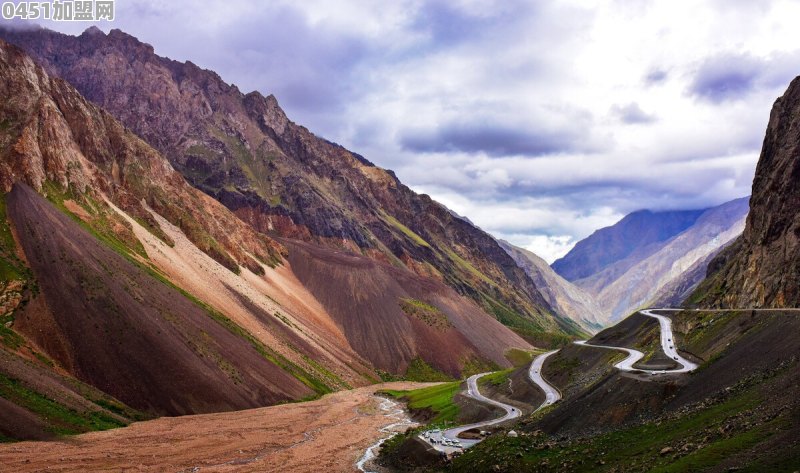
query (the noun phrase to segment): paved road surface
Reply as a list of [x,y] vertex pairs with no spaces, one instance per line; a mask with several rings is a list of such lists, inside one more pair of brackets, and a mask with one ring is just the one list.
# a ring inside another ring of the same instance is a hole
[[529,369],[529,376],[532,381],[533,382],[542,389],[546,396],[545,401],[535,410],[537,411],[547,406],[552,404],[561,399],[561,394],[556,388],[548,383],[542,376],[542,368],[545,360],[550,356],[556,353],[559,350],[555,350],[537,356],[533,361]]
[[662,348],[667,356],[676,361],[682,366],[678,369],[664,370],[659,370],[637,369],[632,366],[643,358],[644,354],[637,350],[625,347],[610,346],[589,344],[585,341],[575,341],[576,344],[592,347],[610,349],[628,352],[628,358],[617,363],[613,366],[623,371],[637,371],[655,374],[668,373],[686,373],[694,370],[699,366],[694,363],[680,356],[675,348],[674,339],[671,327],[671,320],[667,317],[655,314],[651,310],[662,310],[660,309],[651,309],[639,311],[644,315],[657,319],[659,322],[661,334],[661,342]]
[[521,413],[519,409],[510,405],[491,399],[481,394],[478,388],[478,379],[490,373],[484,373],[471,376],[467,381],[467,390],[466,395],[480,401],[500,408],[505,411],[505,415],[495,419],[461,426],[446,430],[441,434],[447,438],[453,440],[457,439],[460,440],[462,444],[466,447],[473,445],[479,441],[475,440],[458,439],[460,433],[472,429],[479,429],[496,425],[521,416]]
[[641,313],[647,316],[655,318],[659,321],[661,332],[661,342],[662,348],[667,356],[681,364],[682,368],[675,370],[671,370],[668,372],[678,373],[689,372],[696,369],[698,365],[682,357],[674,347],[675,343],[671,327],[672,322],[668,317],[652,313],[653,308],[648,310],[642,310]]
[[[458,435],[470,429],[481,429],[492,426],[520,417],[521,413],[519,409],[515,407],[489,398],[481,394],[478,388],[478,380],[489,372],[471,376],[467,381],[467,390],[466,395],[479,401],[499,407],[505,411],[505,415],[501,417],[487,421],[465,425],[449,429],[442,432],[428,433],[429,438],[440,443],[434,444],[423,438],[437,450],[449,453],[461,449],[440,445],[442,438],[459,441],[463,447],[467,448],[481,441],[477,439],[459,439]],[[546,399],[537,409],[537,411],[561,399],[561,394],[557,389],[545,381],[541,374],[543,364],[546,359],[559,350],[557,350],[538,355],[532,362],[529,369],[529,378],[544,391]]]

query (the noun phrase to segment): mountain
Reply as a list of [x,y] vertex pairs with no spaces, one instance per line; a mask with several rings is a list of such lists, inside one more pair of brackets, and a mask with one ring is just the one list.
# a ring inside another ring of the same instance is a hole
[[0,290],[0,403],[7,408],[0,417],[1,438],[46,438],[51,435],[114,427],[147,417],[225,411],[298,400],[345,388],[378,382],[381,377],[444,378],[510,364],[505,355],[510,348],[530,349],[529,344],[442,281],[375,259],[306,242],[267,236],[255,230],[224,206],[188,183],[162,155],[104,111],[81,96],[69,83],[48,74],[21,50],[0,40]]
[[793,80],[784,95],[777,100],[772,109],[753,183],[750,209],[743,235],[737,241],[710,263],[709,276],[687,302],[705,307],[728,307],[737,308],[760,307],[798,307],[800,303],[800,195],[800,78]]
[[593,332],[603,327],[608,321],[601,316],[603,312],[592,296],[559,275],[541,258],[532,252],[515,246],[505,241],[499,240],[501,247],[511,255],[520,267],[524,269],[538,287],[549,304],[559,313],[566,315],[589,331]]
[[[642,210],[627,215],[615,225],[597,230],[593,234],[577,243],[569,253],[552,264],[552,268],[565,279],[572,282],[590,277],[627,258],[631,261],[640,260],[656,252],[663,243],[693,225],[704,211],[702,210],[655,212]],[[623,266],[617,268],[614,277],[628,268]]]
[[90,100],[101,106],[159,151],[193,185],[219,201],[256,230],[277,237],[292,238],[358,254],[438,280],[470,298],[502,322],[535,341],[548,334],[562,335],[579,334],[582,330],[569,319],[554,313],[532,280],[490,236],[425,195],[416,194],[400,182],[394,174],[290,121],[273,96],[264,97],[256,91],[245,95],[211,71],[157,56],[152,47],[116,29],[107,35],[93,27],[76,38],[45,30],[2,30],[0,36],[24,49],[51,73],[67,80]]
[[661,288],[649,304],[653,307],[661,307],[666,308],[681,307],[686,299],[690,297],[693,293],[705,279],[709,269],[710,263],[723,251],[730,247],[733,242],[729,242],[726,246],[721,247],[714,251],[704,258],[699,259],[679,277],[672,280]]
[[692,226],[666,242],[655,252],[644,259],[632,261],[628,257],[619,263],[630,267],[623,274],[597,292],[592,292],[593,286],[587,285],[584,280],[575,283],[588,290],[595,295],[600,306],[610,311],[610,320],[615,321],[628,315],[639,308],[652,305],[653,300],[664,287],[675,281],[683,281],[684,276],[698,262],[736,239],[743,231],[745,219],[748,211],[747,199],[738,199],[705,211]]
[[[697,211],[658,212],[640,211],[632,213],[613,226],[599,230],[581,242],[566,256],[552,265],[554,269],[559,267],[569,274],[584,276],[571,282],[589,294],[600,308],[600,320],[615,322],[639,308],[656,304],[680,305],[681,299],[692,292],[703,278],[711,255],[715,254],[741,234],[748,210],[747,199],[742,198],[708,209]],[[590,267],[599,269],[592,273],[577,264],[591,259]]]

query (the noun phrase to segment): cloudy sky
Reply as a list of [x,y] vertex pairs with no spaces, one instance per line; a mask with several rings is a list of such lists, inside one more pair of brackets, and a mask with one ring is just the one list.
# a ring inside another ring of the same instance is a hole
[[[244,1],[194,2],[183,0],[117,0],[117,21],[97,24],[101,29],[120,28],[153,45],[157,53],[215,70],[242,89],[273,93],[293,120],[391,170],[413,189],[428,194],[495,235],[532,250],[550,261],[565,253],[577,240],[637,209],[701,209],[748,194],[771,105],[800,71],[800,2],[734,0],[676,1],[498,1],[478,0],[377,2],[369,0]],[[69,33],[80,33],[88,23],[45,25]]]

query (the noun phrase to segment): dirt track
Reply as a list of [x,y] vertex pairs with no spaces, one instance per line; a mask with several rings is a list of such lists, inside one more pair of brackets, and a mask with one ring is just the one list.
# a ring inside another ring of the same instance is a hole
[[355,463],[369,446],[381,436],[378,428],[397,421],[384,417],[373,394],[379,388],[407,389],[423,385],[416,383],[389,383],[329,395],[317,401],[226,413],[167,418],[138,423],[126,428],[86,434],[54,442],[28,442],[0,445],[0,470],[22,472],[124,471],[219,472],[306,472],[310,471],[355,472]]

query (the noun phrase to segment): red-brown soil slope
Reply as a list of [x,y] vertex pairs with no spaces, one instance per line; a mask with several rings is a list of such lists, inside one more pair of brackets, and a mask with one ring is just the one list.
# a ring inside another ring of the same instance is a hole
[[512,347],[531,348],[526,342],[495,320],[487,316],[472,301],[462,297],[444,284],[374,260],[305,243],[287,241],[283,243],[290,249],[288,258],[292,271],[303,284],[325,307],[343,331],[355,350],[379,368],[394,373],[402,373],[414,358],[421,358],[430,364],[453,375],[458,375],[466,363],[488,359],[502,366],[511,366],[503,354]]
[[[286,247],[255,231],[214,200],[188,185],[163,157],[59,79],[53,79],[15,47],[0,42],[0,92],[9,99],[0,104],[3,126],[0,142],[0,183],[7,188],[22,181],[45,195],[76,222],[128,262],[153,276],[147,283],[175,285],[237,333],[264,352],[285,370],[317,393],[377,381],[373,363],[394,374],[403,375],[410,361],[420,359],[440,371],[456,374],[465,368],[485,366],[490,361],[504,365],[503,352],[513,346],[528,347],[525,342],[443,284],[421,277],[406,269],[381,263],[372,266],[374,275],[361,278],[374,284],[367,310],[357,312],[362,327],[376,327],[369,319],[380,320],[397,331],[352,330],[341,307],[363,303],[362,285],[339,281],[336,306],[331,300],[321,302],[326,290],[306,275],[300,279],[287,259]],[[29,320],[8,320],[69,372],[93,383],[112,383],[102,378],[108,374],[83,370],[75,359],[92,356],[78,353],[76,346],[63,342],[76,336],[63,321],[81,307],[64,305],[69,311],[55,313],[40,302]],[[298,253],[291,258],[299,269],[325,261],[327,252],[286,241]],[[263,402],[308,396],[308,391],[290,383],[284,387],[277,376],[275,393],[260,398]],[[60,256],[40,261],[26,284],[32,285],[48,264],[60,264]],[[39,248],[30,234],[19,228],[17,239],[29,251]],[[90,354],[104,350],[101,343],[108,340],[95,333],[87,336],[99,345],[86,347]],[[353,254],[347,258],[369,265],[375,261]],[[37,336],[38,323],[49,330],[49,337]],[[91,255],[78,252],[75,264],[95,264],[80,259]],[[392,289],[397,280],[406,281],[399,292]],[[146,297],[123,284],[135,294],[135,303]],[[327,274],[335,275],[347,272],[333,267]],[[385,299],[384,286],[397,298]],[[104,307],[108,314],[116,313],[117,306]],[[67,293],[57,292],[47,297],[67,297]],[[179,407],[167,412],[193,412]],[[16,246],[11,237],[7,246]]]
[[171,415],[223,411],[261,406],[311,395],[313,391],[263,356],[254,345],[225,327],[199,306],[104,245],[27,186],[18,183],[8,197],[8,211],[46,303],[47,310],[28,311],[17,317],[15,328],[30,338],[78,378],[116,397],[132,407],[154,413]]

